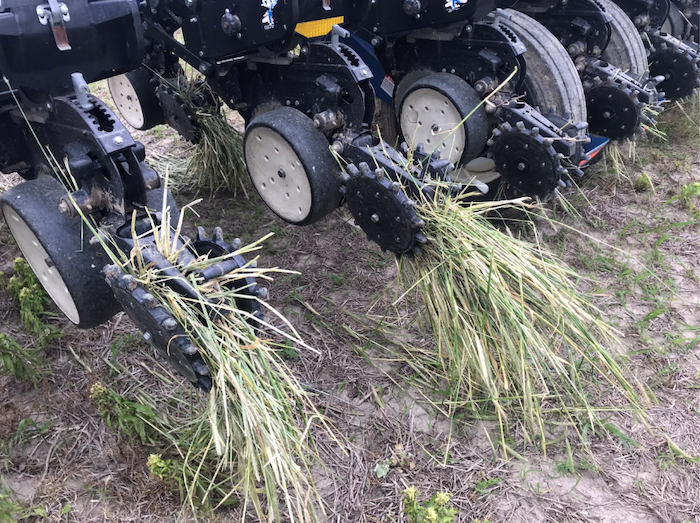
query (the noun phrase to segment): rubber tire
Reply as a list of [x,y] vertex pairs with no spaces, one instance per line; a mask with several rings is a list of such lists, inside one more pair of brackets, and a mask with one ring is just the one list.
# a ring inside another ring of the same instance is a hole
[[[165,116],[156,95],[156,86],[150,81],[153,77],[149,71],[142,67],[124,74],[109,78],[107,81],[111,96],[123,120],[125,121],[132,127],[139,130],[147,130],[166,122]],[[118,82],[128,82],[136,94],[138,105],[143,118],[143,122],[138,121],[132,117],[122,112],[118,98],[115,94]]]
[[618,68],[639,82],[644,83],[649,77],[649,66],[646,50],[642,38],[634,24],[621,7],[611,0],[597,0],[612,18],[610,23],[611,31],[610,41],[601,56],[603,60]]
[[[402,115],[404,103],[411,94],[420,89],[426,89],[438,92],[448,99],[460,115],[460,121],[469,115],[481,102],[481,98],[471,86],[463,79],[455,75],[447,73],[433,73],[418,80],[411,84],[403,94],[400,103],[396,108],[396,115]],[[474,159],[484,150],[490,129],[485,109],[482,105],[467,119],[463,126],[465,133],[465,148],[459,158],[455,158],[452,163],[456,165],[465,164]],[[423,144],[427,152],[433,152],[427,144]]]
[[380,132],[382,140],[398,150],[399,148],[399,134],[398,125],[393,107],[382,100],[377,99],[375,105],[374,121]]
[[[0,208],[4,218],[30,266],[37,272],[37,265],[44,261],[28,255],[22,247],[22,242],[27,240],[26,235],[19,238],[14,234],[20,224],[6,215],[8,207],[17,214],[49,256],[62,280],[75,306],[78,318],[68,318],[80,328],[90,328],[104,323],[121,309],[101,271],[111,261],[99,243],[95,246],[88,244],[91,234],[86,228],[82,230],[81,218],[71,218],[60,213],[58,209],[60,198],[67,193],[59,181],[50,177],[43,176],[33,180],[27,181],[6,191],[0,199]],[[57,291],[46,288],[52,298]]]
[[523,55],[526,66],[526,75],[524,83],[526,94],[525,101],[545,114],[553,107],[559,115],[570,118],[575,122],[587,122],[586,102],[580,77],[568,53],[559,41],[543,25],[526,15],[512,9],[505,9],[511,16],[510,21],[501,17],[500,21],[514,32],[528,49]]
[[245,161],[252,181],[255,187],[255,178],[250,172],[252,162],[249,149],[249,140],[256,129],[264,128],[276,134],[287,143],[297,157],[303,169],[310,188],[311,200],[310,208],[306,215],[297,220],[286,218],[278,213],[263,199],[270,209],[282,219],[296,225],[307,225],[317,222],[337,208],[340,202],[340,181],[338,164],[331,153],[328,141],[323,133],[316,129],[311,119],[295,108],[281,107],[264,113],[254,118],[245,130],[243,145]]

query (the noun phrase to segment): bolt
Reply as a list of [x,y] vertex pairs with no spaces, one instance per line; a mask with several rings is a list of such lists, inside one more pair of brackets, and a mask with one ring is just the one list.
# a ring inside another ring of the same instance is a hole
[[371,215],[371,221],[374,223],[378,223],[380,219],[378,215],[376,213]]
[[190,23],[195,24],[198,22],[198,18],[197,17],[193,17],[189,19]]
[[200,50],[198,54],[200,57],[204,57],[205,54],[203,50]]
[[116,136],[113,140],[113,142],[117,145],[122,145],[123,143],[123,138],[120,136]]
[[151,333],[146,331],[146,332],[143,333],[143,338],[148,342],[150,342],[152,338],[152,337]]
[[603,114],[603,117],[607,119],[610,119],[612,116],[610,112],[609,111],[605,111]]
[[65,200],[61,200],[58,207],[60,213],[63,214],[69,214],[70,210],[70,208],[68,204]]
[[377,37],[373,37],[371,41],[371,45],[374,47],[376,47],[380,44],[381,40]]
[[280,178],[284,178],[286,177],[286,173],[283,169],[279,169],[278,174],[278,175]]
[[519,162],[517,166],[518,170],[523,171],[526,169],[526,165],[522,162]]
[[166,318],[161,324],[162,327],[167,331],[172,331],[176,329],[178,325],[177,321],[172,318]]

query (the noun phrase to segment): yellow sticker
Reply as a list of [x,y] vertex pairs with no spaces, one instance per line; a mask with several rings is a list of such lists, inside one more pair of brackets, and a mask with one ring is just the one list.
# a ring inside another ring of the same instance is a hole
[[333,25],[344,23],[344,17],[342,16],[325,19],[305,22],[303,22],[298,24],[295,29],[295,32],[307,38],[312,38],[326,35],[331,32]]

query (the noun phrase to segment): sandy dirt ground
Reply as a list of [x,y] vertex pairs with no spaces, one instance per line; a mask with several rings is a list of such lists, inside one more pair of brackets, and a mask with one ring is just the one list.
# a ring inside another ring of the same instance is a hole
[[[449,492],[459,513],[454,521],[527,522],[664,523],[700,522],[700,401],[700,215],[700,198],[682,198],[682,189],[700,181],[700,134],[678,109],[665,116],[661,127],[668,132],[668,142],[638,140],[636,146],[620,145],[623,168],[614,168],[611,158],[592,167],[579,191],[565,192],[578,215],[568,215],[548,204],[547,211],[586,234],[542,222],[540,230],[548,245],[583,276],[582,289],[593,293],[606,316],[622,333],[623,346],[617,348],[630,376],[644,387],[650,400],[648,425],[616,409],[616,397],[605,398],[610,421],[630,439],[601,434],[590,437],[590,453],[551,444],[546,455],[524,444],[517,426],[509,437],[522,458],[503,459],[496,424],[468,412],[451,421],[420,400],[420,395],[402,379],[410,374],[401,362],[367,345],[361,335],[371,335],[369,317],[375,319],[387,311],[385,304],[402,292],[396,281],[396,259],[380,251],[338,211],[319,224],[298,229],[275,218],[255,197],[250,201],[224,194],[205,197],[187,226],[222,227],[228,237],[252,241],[271,231],[275,234],[262,251],[260,264],[299,271],[297,275],[282,275],[269,285],[271,304],[284,314],[317,351],[291,362],[303,382],[316,392],[316,404],[345,438],[340,446],[319,435],[316,443],[326,466],[315,468],[315,479],[327,506],[328,522],[402,522],[402,490],[415,485],[425,498],[439,490]],[[23,505],[44,507],[48,521],[103,522],[166,522],[192,520],[191,514],[181,514],[179,498],[147,473],[148,449],[129,442],[107,426],[87,392],[94,381],[116,382],[109,362],[115,359],[139,376],[139,368],[158,364],[126,315],[119,314],[106,325],[80,332],[59,315],[49,321],[64,333],[43,350],[44,377],[36,388],[0,374],[0,481]],[[18,307],[0,289],[0,330],[28,348],[34,340],[22,330]],[[400,308],[407,342],[429,346],[430,336],[418,327],[421,305],[410,302]],[[166,129],[138,135],[151,151],[182,151],[182,143]],[[0,222],[0,268],[9,278],[18,250],[5,225]],[[235,509],[215,515],[217,521],[237,521],[241,517]],[[652,182],[646,191],[635,190],[634,181],[646,173]],[[169,394],[167,385],[148,382],[159,394]],[[189,202],[196,194],[178,194],[179,203]],[[377,475],[377,464],[388,464],[388,473]],[[9,185],[18,181],[5,175],[0,182]],[[400,313],[389,309],[390,320]],[[70,502],[70,512],[59,513]]]

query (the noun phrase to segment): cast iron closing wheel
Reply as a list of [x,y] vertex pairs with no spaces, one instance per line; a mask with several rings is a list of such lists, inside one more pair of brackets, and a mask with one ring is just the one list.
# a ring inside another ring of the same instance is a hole
[[330,151],[327,139],[313,124],[312,120],[296,109],[282,107],[264,113],[253,119],[246,129],[244,137],[244,155],[248,171],[254,186],[263,200],[274,213],[287,222],[297,225],[306,225],[318,221],[337,208],[340,201],[338,167]]
[[[427,153],[439,151],[441,157],[456,165],[466,163],[477,157],[485,147],[489,129],[486,113],[483,106],[474,111],[481,101],[475,90],[463,79],[449,73],[434,73],[420,79],[411,84],[403,95],[397,108],[397,114],[404,138],[413,146],[422,143]],[[463,125],[459,124],[468,116]]]
[[165,118],[156,94],[156,85],[150,81],[154,78],[151,73],[143,68],[110,78],[107,81],[111,96],[124,120],[133,127],[140,130],[147,130],[157,125],[165,123]]
[[630,89],[610,83],[596,86],[587,91],[586,96],[588,107],[590,132],[599,134],[613,140],[623,140],[633,136],[638,126],[639,102]]
[[[525,45],[527,50],[523,56],[527,68],[524,86],[525,101],[537,108],[551,120],[553,114],[560,115],[566,122],[575,124],[587,121],[586,103],[581,80],[574,64],[564,47],[545,27],[530,17],[514,10],[507,9],[510,19],[500,18],[499,21],[515,33]],[[584,142],[585,140],[585,129],[568,128],[563,131]],[[582,153],[582,145],[573,161],[576,166]]]
[[425,224],[416,214],[413,203],[401,189],[400,184],[389,180],[380,168],[373,172],[365,162],[359,164],[359,170],[353,163],[347,166],[347,176],[342,191],[346,198],[348,207],[356,222],[367,235],[370,240],[375,242],[383,249],[399,254],[420,252],[418,245],[428,240],[419,230]]
[[40,177],[34,180],[27,181],[6,191],[0,200],[2,213],[23,255],[52,299],[66,316],[80,328],[90,328],[105,322],[121,309],[100,271],[110,260],[100,245],[93,246],[88,243],[90,235],[87,229],[82,230],[81,218],[72,219],[60,213],[58,208],[61,197],[67,193],[60,182],[51,177]]
[[566,174],[566,170],[560,165],[556,152],[550,143],[546,143],[542,136],[523,130],[511,129],[506,132],[502,132],[494,142],[490,150],[498,170],[506,181],[523,194],[541,197],[550,196],[557,187],[562,176]]

